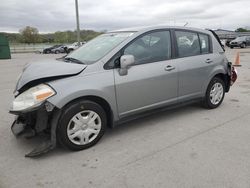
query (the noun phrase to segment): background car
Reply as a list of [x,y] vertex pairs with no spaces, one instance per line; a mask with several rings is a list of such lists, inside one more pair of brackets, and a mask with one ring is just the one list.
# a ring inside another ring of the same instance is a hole
[[51,53],[51,50],[59,47],[63,45],[60,44],[59,45],[55,45],[44,49],[43,52],[44,54],[48,54]]
[[61,45],[61,46],[54,48],[51,50],[51,53],[59,54],[60,53],[66,53],[67,51],[67,47],[65,45]]
[[87,42],[80,42],[80,46],[78,46],[78,42],[75,42],[71,44],[72,45],[67,46],[67,53],[69,53],[78,48]]
[[230,42],[230,48],[238,47],[245,48],[248,46],[250,46],[250,36],[244,36],[242,37],[238,37]]
[[235,39],[226,39],[226,41],[225,45],[228,47],[230,47],[230,42]]

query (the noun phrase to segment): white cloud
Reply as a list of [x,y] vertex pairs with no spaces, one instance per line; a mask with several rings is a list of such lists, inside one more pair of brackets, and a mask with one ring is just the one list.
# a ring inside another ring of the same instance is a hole
[[[204,28],[215,28],[234,29],[241,27],[250,26],[249,19],[249,12],[247,7],[250,7],[250,1],[248,0],[200,0],[192,1],[194,0],[96,0],[87,2],[79,0],[80,21],[81,29],[107,30],[128,27],[147,25],[167,24],[170,25],[183,25],[188,22],[190,26]],[[75,9],[74,0],[44,0],[40,1],[28,0],[2,0],[0,7],[0,31],[16,31],[28,25],[36,27],[42,32],[48,32],[60,30],[75,30]]]

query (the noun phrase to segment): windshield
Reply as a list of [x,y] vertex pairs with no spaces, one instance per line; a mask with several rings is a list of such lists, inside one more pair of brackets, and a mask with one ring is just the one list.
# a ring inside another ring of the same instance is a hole
[[132,32],[121,32],[117,33],[111,33],[103,34],[99,36],[88,42],[81,47],[70,54],[65,58],[71,58],[76,59],[80,61],[85,64],[90,64],[94,62],[95,62],[103,57],[118,45],[133,34]]

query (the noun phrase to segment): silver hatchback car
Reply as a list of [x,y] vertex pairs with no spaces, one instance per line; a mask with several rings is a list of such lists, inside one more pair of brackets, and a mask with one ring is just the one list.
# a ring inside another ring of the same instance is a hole
[[104,134],[106,127],[113,127],[118,124],[156,110],[160,108],[196,101],[201,101],[206,108],[212,109],[217,107],[222,103],[225,92],[229,91],[230,87],[237,77],[235,70],[225,56],[223,48],[213,31],[182,27],[156,27],[134,28],[114,31],[103,34],[90,41],[72,53],[60,59],[37,63],[33,63],[25,67],[16,85],[15,96],[10,113],[17,115],[12,127],[12,132],[16,135],[22,135],[29,137],[46,132],[50,137],[46,142],[25,156],[32,157],[45,153],[55,147],[59,143],[72,150],[80,150],[88,148],[97,143]]

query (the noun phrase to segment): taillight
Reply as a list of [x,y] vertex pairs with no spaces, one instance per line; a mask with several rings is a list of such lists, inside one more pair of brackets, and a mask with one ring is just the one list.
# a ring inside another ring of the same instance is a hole
[[231,73],[231,80],[230,85],[232,86],[237,79],[237,72],[236,68],[232,66]]

